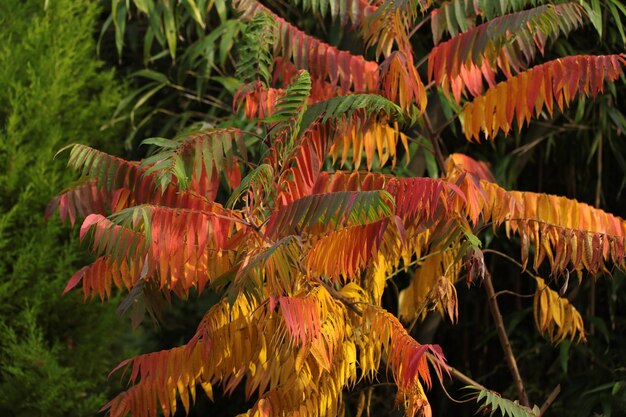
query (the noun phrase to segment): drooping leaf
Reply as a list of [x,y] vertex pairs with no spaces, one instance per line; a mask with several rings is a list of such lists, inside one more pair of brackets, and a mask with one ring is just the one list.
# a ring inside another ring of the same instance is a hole
[[234,95],[233,102],[233,110],[238,111],[243,107],[245,116],[251,120],[260,120],[270,116],[274,113],[276,104],[279,98],[283,96],[285,92],[281,89],[269,88],[264,88],[261,82],[257,81],[241,86]]
[[483,180],[480,184],[487,197],[486,204],[482,209],[485,221],[492,221],[495,227],[505,223],[508,236],[511,232],[520,236],[522,249],[522,262],[525,268],[528,261],[531,243],[535,250],[533,266],[536,270],[547,257],[553,276],[561,273],[570,266],[579,271],[584,269],[594,274],[606,269],[605,262],[611,262],[622,267],[626,258],[626,222],[622,219],[578,201],[556,196],[529,192],[507,191],[495,184]]
[[391,120],[398,120],[402,121],[404,119],[402,109],[391,101],[381,96],[372,94],[352,94],[338,97],[312,105],[303,116],[302,125],[303,131],[314,121],[319,120],[323,123],[347,119],[351,119],[355,112],[361,110],[367,119],[370,115],[376,115],[381,114],[387,116]]
[[[135,272],[131,274],[133,282],[142,277],[148,279],[156,279],[160,289],[173,292],[180,296],[186,295],[192,287],[201,292],[208,283],[232,268],[234,261],[229,245],[236,239],[234,227],[237,217],[222,210],[208,211],[200,211],[173,209],[145,205],[122,210],[113,215],[110,220],[98,215],[90,215],[81,226],[81,237],[88,232],[93,233],[94,253],[105,257],[102,261],[97,261],[91,269],[84,272],[98,273],[104,281],[97,288],[110,284],[111,276],[115,277],[117,272],[128,275],[128,271],[118,271],[121,267]],[[117,281],[115,286],[122,288]]]
[[272,191],[272,183],[274,172],[271,166],[266,164],[261,164],[250,172],[243,179],[237,188],[233,191],[226,204],[227,207],[233,207],[238,200],[252,187],[264,191],[265,195],[271,195]]
[[307,274],[312,276],[327,277],[338,280],[342,277],[348,280],[357,278],[359,274],[363,271],[379,248],[389,221],[385,219],[374,223],[349,227],[330,233],[317,241],[309,251],[306,263]]
[[[68,217],[72,225],[78,217],[84,218],[91,214],[99,214],[104,215],[140,204],[150,204],[201,210],[208,210],[217,205],[213,202],[217,189],[215,182],[218,178],[214,176],[212,181],[208,181],[208,176],[204,175],[198,180],[194,179],[189,183],[191,189],[187,192],[179,190],[176,182],[172,182],[166,171],[164,175],[168,184],[163,188],[163,178],[158,178],[156,174],[147,172],[148,168],[137,163],[124,160],[83,145],[73,145],[69,165],[82,172],[82,177],[77,184],[51,200],[46,210],[47,218],[58,209],[62,220],[65,221]],[[179,146],[177,142],[160,139],[153,139],[164,147],[164,154],[171,156],[175,154],[169,147]],[[202,167],[201,163],[196,167]]]
[[190,189],[200,194],[219,178],[218,175],[226,179],[230,186],[234,188],[238,186],[241,179],[241,171],[238,165],[238,158],[247,159],[247,152],[244,143],[244,134],[237,129],[208,129],[201,131],[188,133],[172,140],[161,138],[144,140],[143,144],[159,146],[160,150],[152,156],[143,160],[141,164],[147,175],[154,173],[162,190],[166,190],[175,176],[178,188],[182,190]]
[[376,92],[378,81],[378,66],[375,62],[367,61],[363,58],[338,49],[306,34],[270,11],[256,0],[237,0],[232,3],[236,10],[241,11],[243,19],[249,19],[256,14],[262,12],[269,13],[277,23],[279,32],[279,37],[275,47],[275,52],[280,53],[285,60],[291,60],[298,69],[304,69],[309,71],[312,77],[324,80],[328,79],[333,86],[338,84],[345,90],[353,89],[354,92]]
[[430,390],[432,382],[427,359],[425,353],[431,353],[436,360],[435,364],[435,370],[441,379],[443,370],[447,370],[443,354],[439,345],[421,345],[410,336],[395,316],[384,310],[377,308],[368,308],[365,313],[371,321],[372,338],[381,340],[387,352],[390,365],[394,373],[394,377],[399,389],[403,392],[410,393],[419,383],[418,377]]
[[447,315],[453,323],[458,319],[457,295],[454,286],[461,268],[461,263],[454,250],[448,249],[429,257],[419,266],[408,287],[400,292],[398,303],[399,318],[409,322],[418,317],[423,319],[430,310],[436,309],[442,316]]
[[303,275],[298,265],[303,255],[302,241],[297,236],[289,235],[272,244],[252,249],[246,253],[245,257],[239,266],[228,294],[230,300],[234,300],[242,293],[259,299],[267,292],[271,294],[289,294],[297,291],[299,285],[298,281]]
[[427,103],[426,90],[417,71],[413,62],[412,52],[408,51],[395,51],[388,56],[383,62],[380,67],[381,73],[381,88],[384,95],[392,101],[397,103],[405,112],[409,111],[411,105],[415,104],[419,109],[422,114],[426,109]]
[[387,0],[381,2],[369,17],[363,27],[363,34],[366,41],[366,47],[376,45],[376,56],[378,57],[382,54],[387,57],[391,54],[392,49],[394,45],[400,50],[407,51],[411,49],[409,38],[409,32],[418,15],[418,11],[424,12],[429,6],[430,0],[426,1],[416,0]]
[[450,0],[442,2],[438,9],[431,11],[431,25],[435,46],[439,43],[444,33],[447,33],[453,36],[471,29],[475,26],[476,18],[480,17],[483,21],[492,19],[513,12],[517,12],[522,10],[528,6],[536,6],[545,2],[542,0],[500,0],[496,1],[488,0]]
[[364,23],[368,17],[375,12],[376,7],[370,4],[365,0],[350,0],[346,1],[330,0],[296,0],[295,3],[301,7],[304,12],[312,12],[325,18],[329,12],[333,20],[339,20],[343,28],[350,22],[352,27],[358,26]]
[[534,298],[534,313],[535,323],[538,329],[542,334],[546,334],[553,343],[557,344],[569,337],[571,341],[586,341],[583,321],[581,315],[571,303],[566,298],[562,298],[557,292],[548,287],[543,279],[536,277],[537,285]]
[[[165,417],[173,416],[177,409],[177,397],[188,412],[196,397],[196,385],[200,385],[209,398],[213,398],[212,387],[214,379],[220,380],[225,388],[239,381],[238,372],[245,372],[245,367],[241,364],[250,364],[255,360],[253,347],[261,347],[265,342],[265,338],[260,330],[253,326],[249,316],[254,307],[242,297],[234,306],[230,307],[223,302],[210,309],[203,319],[195,335],[186,345],[166,350],[139,356],[121,363],[112,373],[119,370],[130,371],[129,382],[134,384],[128,390],[121,393],[104,407],[112,417],[122,417],[129,414],[135,417],[157,417],[159,408]],[[228,346],[239,346],[235,349],[229,349]]]
[[491,88],[495,86],[496,72],[498,68],[510,79],[512,70],[518,73],[526,68],[534,58],[537,50],[543,54],[546,43],[582,26],[584,12],[580,5],[573,2],[556,5],[546,5],[496,18],[489,21],[436,46],[430,53],[428,66],[429,80],[443,86],[444,93],[449,94],[451,87],[457,104],[461,99],[461,95],[467,91],[475,97],[483,93],[483,78]]
[[478,161],[464,154],[458,153],[454,153],[449,156],[446,162],[447,167],[446,168],[448,178],[458,178],[457,173],[467,172],[473,175],[479,179],[495,183],[496,181],[489,168],[489,163]]
[[626,62],[622,55],[607,55],[601,56],[579,55],[554,60],[534,67],[500,83],[464,106],[462,112],[464,132],[468,140],[479,140],[481,131],[488,138],[493,139],[500,129],[507,134],[512,128],[515,119],[519,130],[525,122],[529,123],[533,116],[542,112],[545,107],[552,115],[556,104],[561,111],[578,95],[593,97],[604,90],[604,83],[615,81],[623,72],[623,66]]
[[394,206],[392,197],[386,191],[366,191],[362,192],[338,192],[312,195],[295,201],[273,213],[268,222],[265,235],[273,238],[305,231],[311,232],[315,226],[324,230],[337,228],[341,225],[357,225],[375,222],[391,214]]
[[309,344],[321,334],[321,317],[320,307],[316,301],[314,295],[301,297],[278,297],[278,303],[286,325],[292,339],[299,345],[305,345]]
[[307,71],[301,71],[294,80],[288,87],[283,95],[277,100],[274,110],[274,112],[263,121],[267,123],[276,123],[273,127],[275,133],[273,133],[274,137],[284,138],[287,153],[293,148],[297,135],[301,128],[301,121],[307,108],[307,102],[310,95],[311,87],[311,77]]

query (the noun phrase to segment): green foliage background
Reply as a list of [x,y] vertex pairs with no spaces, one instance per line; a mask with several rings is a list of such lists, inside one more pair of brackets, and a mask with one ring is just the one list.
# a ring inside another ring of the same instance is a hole
[[98,3],[88,0],[58,0],[47,2],[36,0],[21,1],[0,0],[0,192],[0,416],[93,416],[109,396],[106,373],[120,358],[120,328],[114,304],[83,303],[78,293],[60,296],[65,284],[75,269],[87,260],[73,233],[56,219],[46,223],[43,214],[48,200],[72,180],[63,162],[53,159],[56,152],[67,143],[83,142],[112,151],[120,148],[120,131],[99,129],[111,116],[124,91],[112,72],[97,60],[94,36],[99,10]]

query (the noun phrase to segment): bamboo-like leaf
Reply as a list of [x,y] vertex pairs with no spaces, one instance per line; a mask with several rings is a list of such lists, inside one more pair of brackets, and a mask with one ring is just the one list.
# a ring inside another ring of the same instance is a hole
[[490,89],[483,95],[466,104],[462,111],[464,132],[468,140],[479,140],[480,132],[484,132],[486,137],[493,139],[500,129],[507,134],[512,128],[514,118],[520,130],[524,123],[529,123],[533,115],[541,113],[545,107],[551,115],[556,104],[561,111],[578,95],[593,97],[604,90],[604,83],[615,81],[623,72],[623,66],[626,62],[623,55],[610,55],[598,56],[580,55],[562,58],[539,65],[505,81]]
[[111,0],[111,16],[115,29],[115,40],[117,51],[120,56],[122,52],[124,43],[124,36],[126,24],[127,3],[123,0]]

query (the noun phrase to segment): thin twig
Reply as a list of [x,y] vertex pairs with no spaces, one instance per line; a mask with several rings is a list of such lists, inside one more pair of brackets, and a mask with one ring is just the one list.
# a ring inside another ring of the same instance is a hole
[[[444,393],[448,399],[456,403],[461,404],[471,402],[475,401],[474,400],[473,398],[469,398],[464,400],[458,400],[452,397],[450,393],[447,390],[443,382],[442,377],[443,376],[438,373],[436,373],[437,378]],[[435,362],[432,364],[436,366]],[[433,359],[431,359],[431,363]],[[459,371],[454,370],[457,372]]]
[[485,253],[491,253],[502,257],[508,260],[513,263],[519,267],[524,271],[521,271],[529,275],[534,278],[541,278],[536,275],[532,273],[527,269],[524,269],[523,265],[515,259],[504,253],[496,250],[490,249],[483,249],[482,252]]
[[409,39],[425,24],[431,19],[431,15],[428,15],[428,16],[415,26],[409,34],[408,37]]
[[[596,186],[595,207],[600,209],[602,191],[603,151],[603,137],[601,133],[598,139],[597,160],[597,177]],[[589,301],[589,315],[594,318],[596,309],[596,280],[592,279],[590,284]],[[592,336],[595,334],[595,327],[592,320],[590,323],[589,331]]]
[[561,391],[561,387],[559,383],[552,391],[541,407],[540,410],[539,416],[543,416],[544,414],[547,410],[557,398]]
[[424,113],[424,120],[428,135],[428,138],[433,146],[434,153],[440,169],[442,176],[445,175],[445,161],[441,149],[439,145],[439,136],[434,133],[430,119],[427,113]]
[[433,287],[428,293],[422,304],[417,311],[416,315],[412,322],[407,330],[407,333],[410,334],[420,318],[420,317],[425,309],[427,308],[431,298],[431,294],[432,294],[436,287]]
[[495,293],[496,298],[497,297],[501,295],[505,295],[506,294],[516,296],[522,298],[530,298],[535,296],[535,294],[521,294],[513,291],[507,290],[502,290]]
[[518,395],[518,399],[523,406],[529,407],[530,404],[528,398],[511,346],[497,302],[495,292],[489,272],[486,272],[483,280],[488,297],[489,306],[496,325],[496,329],[503,349],[505,354],[505,359],[513,377],[514,382]]
[[[487,388],[455,368],[447,364],[443,364],[443,365],[452,377],[465,384],[473,386],[482,390],[487,390]],[[426,356],[431,363],[437,363],[442,365],[440,361],[439,361],[430,353],[426,351]]]

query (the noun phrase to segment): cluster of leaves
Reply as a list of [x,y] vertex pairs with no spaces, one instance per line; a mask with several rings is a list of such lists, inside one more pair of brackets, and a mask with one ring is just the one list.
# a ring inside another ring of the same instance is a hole
[[[192,405],[198,383],[211,398],[214,384],[230,393],[245,378],[246,395],[256,397],[249,415],[275,415],[298,411],[307,415],[335,414],[345,407],[341,389],[369,383],[386,363],[398,388],[398,400],[410,415],[431,413],[423,388],[432,384],[426,358],[431,358],[439,377],[448,369],[438,346],[417,343],[382,301],[386,285],[396,285],[395,277],[417,265],[399,299],[398,316],[413,323],[434,309],[457,321],[460,302],[455,285],[464,262],[469,284],[486,276],[478,234],[488,243],[503,225],[510,240],[521,245],[521,271],[531,263],[536,274],[550,273],[552,282],[575,273],[582,288],[585,274],[607,272],[610,265],[624,266],[626,226],[622,219],[574,200],[540,193],[507,191],[496,182],[486,165],[455,153],[444,163],[442,132],[462,129],[467,139],[505,135],[520,137],[525,123],[529,132],[553,118],[567,117],[567,107],[577,95],[602,99],[605,86],[622,77],[624,58],[619,55],[583,55],[551,59],[551,54],[565,48],[554,39],[590,24],[603,36],[598,2],[561,2],[557,5],[537,5],[530,1],[490,2],[454,0],[435,7],[430,1],[344,2],[301,2],[302,10],[329,16],[337,27],[358,29],[364,55],[356,55],[304,32],[287,12],[281,16],[257,0],[239,0],[232,3],[241,14],[232,25],[240,28],[249,21],[239,52],[241,85],[233,103],[249,121],[233,118],[199,132],[185,133],[170,141],[159,138],[147,141],[161,150],[139,163],[123,161],[87,147],[73,147],[69,163],[83,173],[80,185],[59,196],[51,206],[70,218],[85,217],[80,236],[92,235],[98,260],[74,274],[66,290],[82,284],[84,295],[108,298],[113,287],[130,292],[125,303],[157,315],[159,292],[184,298],[207,289],[218,296],[187,345],[125,361],[120,368],[130,368],[132,387],[107,405],[111,415],[154,415],[159,407],[166,416],[175,413],[178,397],[187,411]],[[585,336],[581,318],[574,306],[536,277],[535,314],[537,328],[555,343]],[[428,56],[429,69],[420,75],[413,53],[427,47],[410,38],[419,13],[429,12],[435,47]],[[506,414],[527,416],[537,413],[483,390],[478,398]],[[430,160],[429,173],[441,173],[441,179],[420,178],[409,168],[395,166],[398,158],[420,157]],[[206,46],[224,38],[222,57],[226,63],[233,35],[220,30],[200,36]],[[193,13],[192,1],[169,6],[171,13]],[[177,46],[166,33],[159,41],[174,58]],[[150,21],[169,18],[136,4]],[[528,69],[540,52],[549,61]],[[244,144],[264,156],[251,160]],[[173,19],[193,26],[209,20]],[[152,29],[177,30],[166,22]],[[605,6],[610,13],[618,10],[615,1]],[[177,26],[183,39],[190,33]],[[142,72],[157,81],[157,73]],[[491,223],[494,233],[482,231]],[[447,116],[440,127],[433,122]],[[441,43],[444,32],[453,36]]]

